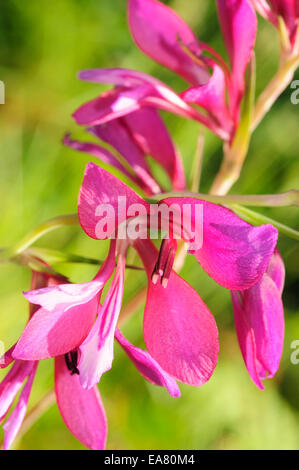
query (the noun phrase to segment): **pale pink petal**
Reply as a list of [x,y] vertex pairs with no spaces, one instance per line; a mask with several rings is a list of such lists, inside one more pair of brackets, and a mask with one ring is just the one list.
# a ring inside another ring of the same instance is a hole
[[203,83],[207,81],[209,77],[207,69],[198,65],[184,52],[179,42],[179,40],[188,45],[196,40],[195,35],[185,22],[171,9],[159,1],[153,0],[129,0],[128,8],[129,22],[132,35],[135,41],[142,51],[149,56],[174,71],[193,84]]
[[[93,163],[89,163],[86,168],[82,185],[80,191],[78,209],[80,223],[85,232],[91,237],[97,239],[103,239],[111,237],[115,232],[119,225],[127,220],[127,208],[134,204],[139,204],[145,208],[145,212],[149,210],[149,204],[147,203],[131,189],[111,174]],[[106,226],[106,233],[102,233],[98,230],[99,224],[104,217],[107,221]],[[99,214],[98,210],[101,209],[107,205],[107,212]],[[119,197],[122,197],[122,203],[120,202]],[[123,204],[124,210],[120,209]]]
[[92,281],[87,283],[77,284],[61,284],[57,286],[49,287],[38,289],[32,291],[24,292],[24,295],[28,301],[34,304],[39,305],[50,312],[60,309],[66,309],[87,302],[97,295],[97,293],[103,288],[105,281]]
[[277,230],[271,225],[253,226],[244,221],[227,208],[201,200],[190,198],[170,198],[163,201],[169,205],[178,204],[181,208],[183,213],[189,203],[193,209],[192,214],[194,218],[196,206],[201,205],[203,212],[202,218],[197,223],[202,224],[203,240],[202,248],[195,251],[195,256],[205,271],[219,284],[229,289],[236,290],[247,289],[258,281],[266,270],[276,245],[278,234]]
[[116,326],[122,303],[124,284],[125,258],[120,254],[115,275],[102,307],[99,311],[97,319],[86,339],[80,347],[80,358],[78,366],[80,373],[80,382],[83,387],[89,389],[99,382],[102,374],[111,368],[113,360],[114,338]]
[[96,316],[99,303],[99,294],[90,300],[80,305],[76,305],[67,309],[58,309],[51,312],[41,308],[37,311],[25,328],[17,344],[13,354],[15,358],[26,360],[39,360],[65,354],[79,346],[88,334]]
[[248,0],[217,0],[221,26],[227,49],[231,65],[232,73],[230,89],[230,105],[233,114],[236,114],[244,91],[244,83],[245,71],[250,60],[255,43],[257,28],[257,21],[255,12],[252,6]]
[[105,449],[107,434],[107,421],[104,408],[102,402],[98,389],[95,387],[89,391],[81,387],[78,375],[72,375],[66,366],[64,358],[60,356],[55,359],[55,389],[58,408],[66,425],[73,435],[84,445],[92,450],[101,450]]
[[132,345],[121,333],[117,328],[116,328],[115,337],[126,353],[138,370],[143,377],[153,384],[164,387],[166,387],[170,395],[174,397],[180,397],[180,391],[178,386],[176,382],[168,373],[164,371],[161,367],[151,356],[148,352]]
[[199,386],[205,383],[211,376],[217,363],[219,347],[217,326],[213,317],[207,307],[193,288],[172,271],[166,289],[159,284],[154,285],[150,280],[158,254],[152,242],[148,240],[138,240],[135,245],[147,271],[149,282],[147,298],[144,316],[144,324],[143,328],[145,343],[150,354],[166,372],[178,380],[191,385]]
[[28,376],[27,381],[21,393],[17,403],[14,409],[6,421],[3,427],[4,432],[4,436],[3,449],[8,450],[11,446],[17,435],[20,429],[24,419],[27,411],[27,407],[32,386],[38,364],[37,362],[35,363],[31,363],[31,367],[32,369]]
[[151,174],[151,171],[147,162],[144,154],[132,137],[132,136],[125,124],[124,120],[118,119],[105,124],[96,126],[89,130],[97,136],[97,137],[114,147],[119,154],[123,157],[134,172],[143,183],[143,187],[147,187],[151,194],[161,192],[161,190]]
[[290,38],[292,44],[295,40],[298,28],[299,6],[298,0],[269,0],[273,12],[276,17],[282,17],[284,21],[289,32]]
[[181,159],[176,150],[166,127],[157,110],[150,108],[144,108],[136,112],[130,114],[123,118],[133,137],[145,154],[150,156],[158,162],[165,170],[168,174],[172,183],[174,190],[184,190],[186,185],[184,171]]

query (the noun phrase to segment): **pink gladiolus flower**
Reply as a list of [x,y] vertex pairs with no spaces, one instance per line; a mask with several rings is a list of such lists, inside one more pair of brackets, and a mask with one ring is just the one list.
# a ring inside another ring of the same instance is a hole
[[[82,388],[76,376],[72,376],[68,367],[71,360],[75,360],[75,354],[71,353],[66,356],[58,356],[55,360],[55,387],[57,403],[63,419],[68,428],[83,444],[92,449],[104,449],[106,440],[107,428],[105,413],[99,393],[96,387],[88,391]],[[8,373],[0,385],[0,423],[6,419],[4,426],[4,449],[9,449],[17,435],[25,416],[30,393],[38,364],[38,361],[16,359]],[[64,278],[33,272],[32,288],[41,288],[46,285],[53,286],[66,281]],[[4,368],[12,363],[15,356],[16,346],[13,346],[4,356],[0,367]],[[41,309],[30,303],[30,323],[35,315],[39,315]],[[11,413],[7,418],[9,412],[18,393],[23,385],[22,390],[16,405]]]
[[[144,319],[144,335],[146,346],[153,358],[173,377],[183,382],[194,385],[201,385],[209,379],[216,365],[218,352],[218,336],[216,326],[211,314],[196,292],[171,270],[177,245],[175,239],[164,240],[159,254],[149,239],[138,239],[130,240],[141,258],[149,278],[148,293]],[[234,290],[246,290],[260,280],[266,269],[277,242],[277,230],[271,226],[252,227],[226,208],[193,198],[166,198],[162,203],[169,206],[173,204],[180,208],[187,204],[194,208],[200,205],[203,209],[203,247],[192,251],[201,265],[216,282],[225,287]],[[150,214],[150,205],[123,183],[109,173],[90,162],[87,167],[79,198],[79,217],[82,227],[89,236],[96,239],[104,239],[113,236],[115,228],[129,222],[132,217],[126,212],[118,213],[119,196],[126,197],[127,207],[138,205],[143,208],[146,214]],[[97,209],[107,202],[116,210],[105,217],[106,233],[99,233],[97,229],[101,223],[101,217]]]
[[298,50],[298,30],[299,8],[299,4],[298,0],[251,0],[252,4],[261,15],[272,23],[277,29],[279,25],[278,19],[281,18],[284,22],[288,32],[290,44],[292,49]]
[[[255,11],[248,0],[218,0],[219,17],[230,61],[230,69],[220,55],[206,44],[199,42],[190,28],[173,10],[156,0],[128,0],[129,23],[133,38],[143,52],[180,75],[193,86],[184,92],[180,96],[160,81],[146,74],[132,70],[122,69],[103,69],[87,70],[80,73],[79,78],[88,81],[115,85],[115,89],[104,93],[97,98],[81,106],[74,114],[75,121],[81,125],[93,126],[111,121],[130,114],[145,107],[159,108],[202,123],[223,140],[231,140],[239,122],[241,101],[244,93],[245,73],[248,64],[251,59],[256,36],[257,25]],[[196,109],[187,103],[198,105],[202,109]],[[210,55],[205,57],[204,52]]]
[[283,306],[281,298],[284,284],[285,271],[282,259],[278,251],[275,251],[271,259],[267,270],[262,277],[254,286],[247,290],[240,292],[232,292],[232,296],[236,328],[239,342],[244,361],[252,380],[261,389],[265,389],[262,381],[266,378],[273,378],[278,369],[282,353],[284,336],[284,319]]
[[89,132],[109,145],[118,152],[127,163],[127,167],[111,152],[99,145],[89,142],[80,142],[70,139],[68,135],[64,138],[64,143],[70,147],[90,154],[115,167],[136,184],[149,195],[161,192],[161,188],[154,178],[145,157],[149,155],[162,167],[169,177],[173,190],[180,190],[185,189],[185,177],[181,159],[161,118],[156,110],[152,108],[143,108],[127,115],[101,125],[96,125],[89,128]]

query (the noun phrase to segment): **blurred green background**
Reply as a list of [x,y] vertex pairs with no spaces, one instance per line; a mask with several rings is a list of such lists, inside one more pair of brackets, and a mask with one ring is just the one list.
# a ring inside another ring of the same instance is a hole
[[[138,69],[157,76],[179,91],[185,86],[174,74],[145,57],[133,44],[126,22],[126,0],[29,0],[0,0],[0,78],[6,84],[6,104],[0,106],[0,205],[1,209],[0,246],[5,247],[15,242],[41,222],[56,215],[75,212],[77,197],[85,165],[92,158],[66,148],[61,143],[64,133],[69,130],[80,139],[84,132],[75,126],[70,115],[80,104],[96,96],[105,87],[78,81],[76,74],[80,69],[98,67],[125,67]],[[216,317],[220,332],[220,356],[218,365],[210,382],[199,389],[181,385],[182,397],[174,400],[163,390],[146,383],[116,344],[113,369],[103,377],[100,387],[109,422],[108,449],[299,449],[299,367],[290,363],[291,342],[299,339],[298,283],[299,279],[299,249],[295,241],[280,235],[279,246],[286,263],[287,281],[284,296],[286,320],[285,348],[279,372],[274,380],[266,382],[266,391],[260,392],[250,380],[240,354],[235,334],[229,293],[212,282],[192,257],[188,258],[182,274],[200,294]],[[273,193],[299,187],[298,131],[299,107],[290,103],[291,90],[287,89],[253,136],[248,157],[240,179],[233,189],[234,193]],[[0,338],[7,347],[13,344],[25,325],[28,307],[21,293],[29,287],[30,275],[27,269],[12,265],[0,265]],[[21,449],[83,449],[64,426],[57,407],[53,404],[15,445]],[[195,30],[199,38],[225,54],[214,3],[208,0],[174,0],[166,2],[176,9]],[[278,40],[274,28],[259,17],[259,30],[256,49],[257,61],[257,94],[261,91],[275,72],[278,61]],[[103,258],[108,244],[91,240],[78,228],[64,228],[44,237],[38,245]],[[197,124],[166,114],[165,118],[173,137],[183,156],[187,176],[190,180],[198,128]],[[208,190],[221,159],[221,142],[207,131],[201,191]],[[53,365],[50,359],[40,364],[30,400],[31,409],[53,385]],[[97,268],[84,265],[61,265],[55,267],[75,281],[88,281]],[[126,324],[123,331],[134,344],[142,346],[142,307]],[[264,211],[270,216],[299,229],[298,212],[294,207]],[[125,303],[145,284],[145,274],[127,271]]]

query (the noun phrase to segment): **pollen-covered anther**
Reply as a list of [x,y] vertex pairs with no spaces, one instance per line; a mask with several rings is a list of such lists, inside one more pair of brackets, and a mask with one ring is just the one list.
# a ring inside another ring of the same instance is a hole
[[67,367],[71,374],[72,375],[80,375],[80,373],[77,367],[78,363],[78,351],[75,350],[65,354],[65,362]]
[[168,282],[172,269],[174,261],[177,245],[176,241],[171,239],[163,239],[160,250],[159,255],[152,274],[151,279],[154,284],[158,284],[159,279],[161,284],[166,289]]

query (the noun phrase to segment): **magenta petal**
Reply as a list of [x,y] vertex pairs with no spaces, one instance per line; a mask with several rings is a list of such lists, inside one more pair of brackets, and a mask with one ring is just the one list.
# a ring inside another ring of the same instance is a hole
[[226,103],[226,79],[223,70],[218,65],[214,65],[213,74],[208,82],[204,85],[193,87],[185,91],[181,95],[186,102],[194,103],[200,106],[204,109],[225,129],[230,132],[232,128],[232,120],[229,114]]
[[5,354],[1,357],[0,358],[0,369],[8,367],[13,361],[14,359],[12,355],[13,351],[14,351],[15,345],[13,345],[9,350],[5,352]]
[[0,421],[4,418],[9,409],[16,397],[26,378],[31,372],[33,364],[32,362],[22,361],[15,361],[15,362],[5,377],[0,384]]
[[275,250],[275,251],[271,258],[267,269],[267,273],[274,282],[280,294],[282,294],[284,286],[285,278],[285,268],[283,260],[278,250]]
[[[125,121],[119,119],[107,123],[103,125],[93,127],[89,130],[102,140],[114,147],[119,154],[124,158],[131,168],[142,182],[144,187],[148,188],[151,194],[161,192],[161,190],[151,174],[151,171],[147,162],[144,154],[138,145],[134,140],[129,130],[125,124]],[[138,114],[143,111],[139,111]]]
[[107,422],[105,412],[99,392],[96,387],[90,390],[84,390],[80,384],[78,375],[71,375],[67,368],[63,357],[57,357],[55,360],[55,389],[58,407],[64,421],[66,425],[73,435],[84,445],[92,450],[102,450],[105,448],[107,435]]
[[209,77],[208,71],[194,62],[182,49],[179,43],[179,38],[184,44],[188,45],[196,40],[195,35],[185,22],[171,9],[160,2],[155,0],[129,0],[129,5],[128,9],[130,29],[134,39],[137,44],[143,52],[162,64],[171,69],[193,84],[203,83],[207,81]]
[[123,118],[131,133],[137,143],[145,154],[150,156],[158,162],[165,170],[168,174],[172,183],[174,190],[180,190],[185,189],[185,178],[184,171],[181,159],[176,150],[166,127],[157,110],[150,108],[144,108],[136,112],[130,114]]
[[270,259],[274,251],[276,245],[278,234],[277,229],[270,225],[263,225],[259,227],[255,227],[244,221],[231,211],[222,206],[191,198],[170,198],[163,201],[169,204],[177,204],[184,209],[184,205],[190,204],[193,208],[197,205],[201,205],[203,209],[203,221],[199,220],[198,224],[202,223],[203,239],[203,243],[202,248],[195,251],[195,256],[203,268],[216,282],[225,287],[232,290],[242,290],[248,288],[258,281],[266,270]]
[[251,57],[255,42],[257,30],[257,21],[254,9],[248,0],[217,0],[220,21],[230,60],[232,72],[230,95],[230,104],[233,113],[236,113],[244,90],[244,79],[245,71]]
[[67,353],[78,347],[87,336],[91,328],[97,312],[99,301],[99,294],[87,302],[79,305],[72,306],[65,310],[59,309],[51,312],[41,308],[37,311],[25,328],[16,346],[13,356],[16,358],[26,360],[39,360]]
[[99,311],[98,317],[86,339],[80,347],[80,358],[78,366],[80,373],[80,382],[83,387],[89,389],[99,382],[102,374],[111,368],[113,360],[114,338],[116,326],[122,303],[124,284],[125,260],[124,256],[120,254],[116,271],[103,305]]
[[153,91],[151,85],[145,83],[132,89],[123,89],[118,88],[104,93],[99,97],[82,105],[81,107],[77,109],[73,115],[73,116],[78,125],[91,125],[102,124],[130,113],[140,108],[143,100]]
[[169,374],[164,371],[161,367],[151,356],[148,352],[141,349],[132,345],[121,333],[117,328],[115,335],[115,337],[126,353],[131,360],[134,364],[142,376],[151,383],[159,386],[166,387],[170,395],[174,397],[180,397],[180,391],[178,386],[175,380]]
[[131,174],[129,172],[117,159],[114,155],[105,148],[91,142],[81,142],[76,140],[70,139],[69,134],[64,137],[63,143],[67,146],[75,150],[82,152],[87,153],[97,158],[103,162],[113,166],[124,174],[129,178],[133,179]]
[[14,409],[6,421],[3,427],[4,433],[4,441],[3,446],[4,450],[8,450],[11,446],[17,435],[20,429],[26,414],[29,398],[38,363],[31,363],[31,370],[28,376],[27,381],[21,393],[17,403]]
[[246,366],[251,377],[254,382],[259,388],[263,389],[264,387],[261,381],[266,378],[272,378],[278,369],[282,353],[284,336],[284,318],[283,307],[280,293],[272,279],[265,273],[260,281],[249,289],[239,294],[235,292],[232,293],[236,329],[241,350]]
[[[91,237],[97,239],[111,238],[120,223],[127,221],[127,215],[126,208],[133,204],[138,204],[143,205],[145,209],[145,214],[149,209],[149,204],[147,203],[131,189],[111,174],[92,163],[89,163],[86,168],[82,185],[80,190],[78,207],[80,223],[85,232]],[[106,225],[106,233],[103,234],[99,229],[99,224],[104,216],[107,221]],[[105,205],[109,205],[106,215],[98,215],[98,208],[102,209]],[[124,210],[120,210],[120,202],[119,197],[125,199]]]
[[137,242],[135,246],[145,265],[149,278],[149,282],[143,327],[145,343],[149,352],[165,371],[178,380],[191,385],[199,386],[205,383],[211,376],[217,363],[219,347],[217,326],[212,315],[195,290],[176,274],[172,271],[166,289],[159,284],[154,285],[150,279],[157,256],[157,250],[150,241],[143,240]]
[[110,92],[106,92],[94,100],[82,106],[74,113],[74,117],[77,123],[83,125],[91,125],[100,124],[129,114],[143,107],[152,107],[168,111],[179,115],[189,119],[193,119],[203,124],[209,128],[220,137],[225,140],[229,139],[229,135],[214,122],[209,118],[200,113],[181,99],[173,90],[157,79],[149,75],[132,70],[117,68],[113,69],[95,69],[82,71],[79,76],[83,80],[99,83],[106,83],[114,85],[118,87]]
[[[272,8],[272,11],[277,18],[282,17],[286,25],[289,32],[291,43],[293,43],[296,37],[298,26],[299,9],[299,5],[298,0],[268,0]],[[271,16],[270,19],[271,22]]]

